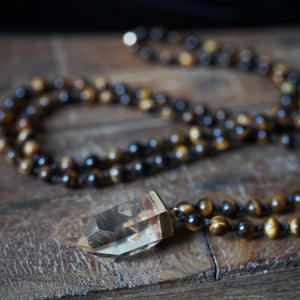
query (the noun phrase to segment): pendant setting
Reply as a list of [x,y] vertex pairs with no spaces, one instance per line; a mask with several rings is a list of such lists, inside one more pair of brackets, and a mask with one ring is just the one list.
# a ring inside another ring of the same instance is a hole
[[156,245],[162,240],[173,235],[173,227],[170,213],[169,212],[158,193],[154,191],[143,194],[140,198],[119,205],[91,217],[84,232],[84,236],[79,240],[78,245],[82,250],[94,253],[104,258],[112,260],[119,260],[125,257],[139,253]]

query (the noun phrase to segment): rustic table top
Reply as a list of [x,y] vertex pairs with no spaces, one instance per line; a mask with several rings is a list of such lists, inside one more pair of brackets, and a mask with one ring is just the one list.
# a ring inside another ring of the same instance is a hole
[[[273,193],[286,195],[300,187],[300,152],[270,145],[264,146],[249,145],[237,151],[232,151],[129,183],[116,185],[102,189],[85,188],[73,191],[61,186],[45,184],[34,178],[21,175],[13,168],[5,164],[1,155],[0,162],[0,299],[55,298],[74,295],[82,295],[91,300],[100,297],[114,299],[122,296],[127,299],[153,298],[157,297],[191,299],[202,297],[217,298],[262,298],[295,299],[300,297],[300,244],[298,239],[292,236],[275,240],[260,238],[251,241],[238,238],[232,233],[222,237],[216,237],[203,232],[189,232],[180,226],[174,236],[142,255],[113,263],[83,252],[76,245],[88,217],[94,213],[138,196],[148,190],[156,189],[170,206],[181,200],[197,201],[200,197],[208,196],[220,203],[228,195],[245,204],[253,196],[266,202]],[[195,103],[207,103],[213,107],[229,107],[233,110],[253,112],[268,108],[278,100],[279,93],[268,79],[263,79],[256,75],[224,69],[199,67],[188,69],[146,63],[128,53],[121,44],[121,34],[15,35],[0,35],[0,91],[2,99],[18,86],[27,82],[36,75],[52,76],[56,74],[94,78],[100,75],[108,76],[115,82],[126,82],[138,87],[145,86],[189,99]],[[154,116],[123,108],[99,105],[92,108],[88,106],[65,107],[43,122],[48,132],[40,138],[42,146],[59,158],[67,154],[82,158],[91,153],[102,154],[113,145],[124,147],[134,140],[146,140],[158,133],[165,135],[184,125],[176,125],[165,122]],[[207,31],[198,33],[204,37],[211,36],[241,47],[249,46],[283,59],[299,70],[300,66],[300,27],[247,30]],[[291,214],[277,216],[280,221],[286,221]]]

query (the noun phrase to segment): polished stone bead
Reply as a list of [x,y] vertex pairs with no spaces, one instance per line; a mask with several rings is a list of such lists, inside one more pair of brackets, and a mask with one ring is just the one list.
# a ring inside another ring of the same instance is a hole
[[203,217],[199,214],[195,212],[196,213],[189,214],[186,219],[185,222],[186,227],[190,230],[193,231],[197,231],[202,229],[204,225],[204,221]]
[[63,174],[62,179],[62,183],[66,185],[68,187],[72,188],[76,188],[78,185],[78,175],[76,171],[72,169],[70,169],[66,171],[67,172]]
[[207,198],[203,198],[199,200],[197,204],[197,209],[203,217],[209,217],[213,212],[213,203],[211,199]]
[[192,126],[189,131],[189,137],[192,143],[195,145],[199,144],[203,139],[203,130],[201,126]]
[[17,141],[20,145],[24,143],[26,141],[32,138],[33,138],[34,134],[32,128],[26,128],[22,129],[19,133],[17,137]]
[[34,163],[32,159],[30,158],[24,158],[26,159],[22,159],[18,164],[18,171],[23,174],[31,174],[33,169]]
[[124,170],[122,166],[120,165],[116,165],[112,167],[111,167],[109,171],[110,178],[113,183],[118,183],[124,180]]
[[189,151],[188,147],[183,145],[178,145],[174,150],[175,155],[177,159],[181,162],[185,163],[190,161],[191,157],[190,151]]
[[268,237],[272,239],[277,238],[279,236],[280,230],[280,224],[277,220],[273,218],[268,218],[264,224],[264,234]]
[[281,213],[285,212],[287,204],[286,205],[286,201],[284,197],[280,195],[273,195],[270,200],[271,207],[273,212],[277,213]]
[[247,211],[248,211],[250,215],[258,217],[262,215],[263,213],[263,207],[260,201],[256,199],[252,198],[247,204]]
[[163,120],[165,120],[170,121],[175,120],[176,116],[176,113],[175,109],[169,106],[165,106],[161,109],[160,116]]
[[230,216],[234,215],[236,213],[237,207],[236,202],[231,198],[227,198],[223,203],[222,208],[225,215]]
[[194,65],[196,60],[194,55],[188,52],[181,52],[178,56],[178,60],[179,64],[185,67],[190,67]]
[[118,163],[122,160],[123,156],[122,151],[118,148],[114,147],[110,149],[109,149],[107,153],[107,157],[110,162],[113,163]]
[[296,218],[298,217],[291,219],[289,223],[289,225],[291,233],[292,233],[297,236],[300,236],[300,218]]
[[85,101],[89,103],[95,103],[96,99],[96,94],[95,90],[91,87],[86,87],[81,91],[80,95],[80,99],[83,101]]
[[173,228],[170,216],[168,211],[160,197],[156,192],[152,191],[142,195],[140,199],[121,204],[108,210],[93,216],[90,220],[87,226],[83,236],[77,244],[80,248],[88,252],[96,253],[104,258],[116,260],[141,252],[154,246],[163,239],[173,235]]
[[213,234],[219,236],[223,235],[227,232],[228,228],[228,223],[225,217],[221,216],[216,216],[211,219],[211,224],[209,227],[209,231]]
[[20,157],[20,153],[17,151],[13,149],[5,149],[4,154],[4,158],[6,162],[10,165],[16,165]]
[[60,170],[64,171],[72,169],[76,169],[77,167],[76,163],[73,158],[69,157],[63,157],[61,160],[59,165],[60,169]]
[[4,137],[0,137],[0,152],[4,152],[6,150],[9,145],[9,141],[8,139]]
[[299,209],[300,207],[300,191],[298,191],[294,193],[293,198],[293,203],[295,207]]
[[43,165],[39,170],[38,174],[39,178],[46,182],[50,181],[51,178],[53,174],[53,168],[52,170],[51,166],[47,165]]
[[36,92],[40,93],[44,92],[47,88],[47,84],[45,79],[42,77],[36,77],[32,79],[31,84],[32,89]]
[[89,174],[88,172],[87,178],[86,180],[88,185],[92,186],[97,187],[103,186],[105,183],[105,179],[103,173],[98,169],[93,169]]
[[106,89],[108,86],[109,82],[107,78],[105,77],[99,77],[97,78],[96,78],[94,82],[95,86],[98,91],[102,91]]
[[177,212],[181,213],[185,215],[192,214],[194,211],[195,210],[193,205],[187,202],[182,202],[180,203],[174,208],[176,212]]
[[156,103],[154,102],[156,101],[150,98],[144,98],[146,99],[141,99],[139,102],[138,106],[140,110],[145,111],[152,111],[155,107]]
[[236,225],[236,229],[237,233],[240,237],[247,238],[252,238],[255,232],[255,226],[253,222],[251,220],[247,219],[242,219],[244,220],[240,220]]
[[29,140],[25,142],[22,148],[24,155],[28,157],[32,157],[35,153],[39,153],[40,151],[40,146],[38,142],[34,140]]
[[98,94],[98,100],[103,103],[111,103],[115,101],[115,97],[114,92],[108,89],[106,89],[102,91]]

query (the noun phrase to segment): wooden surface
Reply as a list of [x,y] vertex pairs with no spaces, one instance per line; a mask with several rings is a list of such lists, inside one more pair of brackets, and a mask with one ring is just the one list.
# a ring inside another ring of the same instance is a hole
[[[300,152],[272,146],[246,146],[242,150],[230,152],[127,184],[121,184],[99,190],[89,188],[73,191],[60,186],[46,185],[35,178],[22,176],[0,158],[0,299],[58,298],[64,296],[88,294],[87,299],[123,297],[127,299],[180,297],[184,299],[207,298],[253,298],[295,299],[300,297],[300,245],[299,240],[291,236],[273,241],[263,238],[248,241],[231,234],[221,237],[215,237],[203,232],[189,232],[181,227],[176,228],[176,235],[144,254],[116,263],[109,262],[81,251],[76,245],[88,217],[94,213],[138,196],[145,191],[156,189],[170,206],[182,200],[196,202],[200,197],[208,196],[220,202],[228,195],[245,204],[252,196],[266,202],[273,193],[286,194],[300,188]],[[278,100],[279,93],[268,80],[252,74],[216,68],[201,68],[185,69],[147,64],[132,56],[122,47],[119,34],[111,35],[86,35],[0,36],[0,88],[2,100],[14,88],[29,81],[35,75],[65,74],[69,76],[84,75],[90,78],[105,74],[115,81],[128,82],[137,87],[146,86],[175,95],[185,97],[195,103],[207,103],[213,107],[229,107],[233,110],[254,112],[269,107]],[[139,139],[144,141],[158,133],[167,135],[177,127],[152,116],[124,108],[99,105],[95,107],[70,107],[59,110],[44,122],[48,133],[40,138],[43,147],[54,154],[57,159],[66,154],[82,158],[91,153],[102,154],[113,145],[125,147],[132,141]],[[300,28],[276,28],[271,29],[216,32],[203,32],[201,36],[213,36],[241,47],[250,46],[285,60],[300,71]],[[280,221],[287,220],[290,215],[277,216]]]

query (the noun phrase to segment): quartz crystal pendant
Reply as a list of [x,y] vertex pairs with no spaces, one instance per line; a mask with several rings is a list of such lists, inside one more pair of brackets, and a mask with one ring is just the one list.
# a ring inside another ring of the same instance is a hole
[[154,246],[159,243],[162,239],[173,235],[173,228],[171,218],[168,210],[165,206],[159,195],[154,191],[142,195],[140,199],[121,204],[108,210],[96,215],[92,217],[88,224],[83,238],[78,242],[78,246],[85,251],[99,254],[101,257],[115,260],[141,252]]

